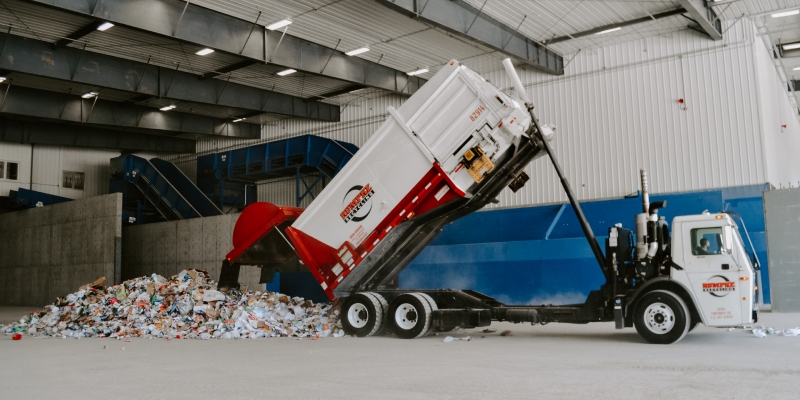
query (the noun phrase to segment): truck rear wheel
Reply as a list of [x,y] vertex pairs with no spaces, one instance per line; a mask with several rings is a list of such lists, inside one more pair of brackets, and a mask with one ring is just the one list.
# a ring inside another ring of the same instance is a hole
[[671,292],[662,290],[655,290],[642,296],[637,303],[634,313],[634,324],[638,333],[649,343],[658,344],[670,344],[678,341],[685,337],[690,327],[690,316],[688,308],[683,300],[677,295]]
[[426,298],[417,293],[407,293],[396,297],[390,304],[387,315],[389,327],[394,334],[401,338],[407,339],[411,339],[423,336],[429,332],[431,321],[431,315],[432,309]]
[[371,294],[357,293],[347,298],[344,303],[342,309],[343,316],[341,320],[344,331],[348,334],[360,337],[372,336],[379,331],[383,323],[384,309],[380,301]]

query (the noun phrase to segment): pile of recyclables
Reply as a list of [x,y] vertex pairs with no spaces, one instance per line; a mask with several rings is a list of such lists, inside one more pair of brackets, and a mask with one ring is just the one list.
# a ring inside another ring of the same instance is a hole
[[95,337],[122,338],[135,337],[176,339],[180,338],[223,339],[274,337],[294,337],[301,338],[340,337],[344,335],[338,320],[338,311],[333,311],[330,304],[315,304],[311,301],[271,292],[228,290],[218,290],[216,282],[210,279],[205,271],[192,269],[183,271],[169,279],[156,275],[129,280],[115,286],[104,287],[105,278],[101,278],[38,312],[34,312],[17,323],[0,327],[0,332],[8,334],[25,333],[32,335],[67,338]]

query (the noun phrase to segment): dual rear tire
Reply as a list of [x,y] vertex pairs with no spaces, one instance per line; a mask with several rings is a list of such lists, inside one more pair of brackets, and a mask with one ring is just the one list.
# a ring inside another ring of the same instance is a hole
[[342,308],[342,323],[345,333],[360,337],[372,336],[381,331],[384,327],[400,338],[411,339],[426,335],[430,330],[432,318],[431,313],[438,309],[435,302],[429,295],[422,293],[405,293],[394,298],[389,305],[380,294],[369,292],[363,292],[349,296],[345,301]]
[[348,334],[360,337],[372,336],[379,332],[383,326],[383,321],[388,305],[386,301],[381,295],[369,292],[355,294],[347,298],[342,307],[342,316],[341,320],[344,331]]

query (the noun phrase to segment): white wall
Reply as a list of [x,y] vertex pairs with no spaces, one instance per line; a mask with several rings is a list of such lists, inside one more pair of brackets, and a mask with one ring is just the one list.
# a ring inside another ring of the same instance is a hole
[[[556,124],[558,134],[552,145],[579,199],[596,199],[620,197],[639,190],[638,170],[645,167],[650,175],[651,191],[665,193],[764,183],[766,175],[757,97],[756,78],[752,48],[755,38],[755,27],[745,20],[727,30],[724,41],[715,42],[688,30],[578,53],[567,66],[565,76],[556,77],[529,70],[521,72],[521,78],[536,106],[535,110],[541,122]],[[539,159],[527,169],[532,181],[515,195],[508,190],[501,194],[499,207],[561,202],[567,199],[548,160]],[[483,75],[502,88],[510,88],[510,83],[503,70]]]
[[[21,187],[31,189],[31,153],[33,153],[33,190],[74,199],[92,197],[108,193],[108,184],[110,177],[109,160],[114,157],[119,156],[119,152],[99,150],[8,143],[0,142],[0,160],[19,162],[19,181],[0,180],[0,196],[7,196],[10,190],[16,190]],[[71,189],[62,187],[62,171],[85,172],[85,183],[84,190]]]
[[786,90],[776,71],[770,52],[762,40],[757,40],[753,48],[757,68],[759,104],[761,108],[763,136],[765,145],[767,177],[767,181],[776,188],[795,187],[800,186],[800,158],[798,154],[800,147],[800,123],[793,110],[786,94]]
[[30,171],[31,155],[30,146],[26,145],[10,143],[4,143],[0,142],[0,161],[15,162],[19,164],[18,171],[18,180],[15,181],[0,179],[0,196],[8,196],[9,190],[16,190],[20,187],[29,188],[30,182]]
[[[727,28],[723,41],[712,41],[694,31],[686,30],[567,55],[568,62],[564,76],[542,74],[530,68],[519,70],[522,80],[536,104],[536,112],[542,123],[556,124],[558,133],[553,146],[578,197],[583,200],[621,197],[639,190],[638,169],[645,168],[649,170],[652,192],[677,192],[795,180],[777,175],[784,168],[770,165],[785,165],[785,156],[773,159],[776,146],[788,153],[798,147],[789,140],[777,141],[772,133],[766,134],[760,99],[770,90],[757,82],[763,78],[759,70],[755,48],[761,45],[752,22],[744,19]],[[313,134],[362,145],[387,117],[386,106],[400,106],[405,97],[390,95],[343,105],[339,124],[299,119],[284,119],[264,126],[261,140],[248,142],[223,139],[198,143],[198,155],[305,134]],[[567,200],[547,159],[539,159],[527,168],[532,181],[516,194],[508,190],[502,192],[498,208],[562,202]],[[259,185],[259,200],[287,200],[294,191],[292,181]],[[498,60],[497,71],[482,74],[491,82],[509,92],[513,90]],[[192,177],[195,155],[172,157]],[[780,108],[768,106],[774,112]]]

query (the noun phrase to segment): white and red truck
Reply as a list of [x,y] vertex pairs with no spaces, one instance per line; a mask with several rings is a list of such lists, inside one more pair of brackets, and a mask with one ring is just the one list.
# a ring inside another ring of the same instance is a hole
[[[666,202],[648,203],[646,174],[642,170],[643,212],[635,217],[636,234],[618,224],[610,228],[604,256],[548,143],[554,137],[554,128],[540,125],[511,62],[507,59],[503,63],[520,99],[509,96],[457,61],[449,62],[399,108],[388,107],[389,117],[306,209],[278,206],[261,202],[247,207],[237,221],[233,239],[234,249],[225,257],[219,285],[236,286],[240,265],[255,265],[275,272],[298,262],[310,270],[330,299],[342,299],[342,323],[347,334],[370,337],[385,327],[400,338],[416,338],[434,330],[487,326],[493,321],[544,323],[555,322],[582,323],[615,320],[617,329],[633,326],[650,343],[672,343],[684,337],[688,331],[701,322],[709,326],[737,326],[757,321],[757,258],[744,245],[732,216],[724,213],[677,217],[673,222],[672,236],[667,222],[657,214]],[[494,201],[506,186],[517,192],[529,178],[523,170],[533,160],[548,153],[607,281],[600,289],[591,292],[583,305],[508,306],[472,290],[401,290],[392,288],[391,282],[439,233],[443,226]]]

